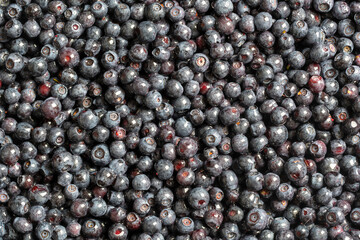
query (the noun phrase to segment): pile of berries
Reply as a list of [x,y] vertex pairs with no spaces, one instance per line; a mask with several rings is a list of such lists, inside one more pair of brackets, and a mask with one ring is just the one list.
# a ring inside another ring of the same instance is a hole
[[360,95],[360,1],[340,0],[65,0],[0,0],[0,239],[9,240],[127,240],[328,240],[360,240]]

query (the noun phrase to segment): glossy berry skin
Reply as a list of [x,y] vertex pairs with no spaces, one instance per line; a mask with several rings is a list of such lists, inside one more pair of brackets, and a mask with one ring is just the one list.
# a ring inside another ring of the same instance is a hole
[[65,227],[60,225],[56,225],[54,228],[53,232],[55,240],[56,239],[65,239],[67,236],[66,228]]
[[88,57],[82,59],[79,64],[80,64],[80,71],[83,76],[87,78],[92,78],[99,74],[100,70],[99,63],[97,59],[93,57]]
[[264,175],[264,184],[265,188],[272,191],[277,189],[280,183],[280,179],[278,175],[273,173],[268,173]]
[[291,200],[294,196],[294,190],[292,186],[286,183],[281,183],[276,191],[276,193],[277,197],[281,200]]
[[51,239],[53,232],[52,226],[47,222],[42,222],[38,224],[35,230],[35,235],[36,233],[37,238],[42,239]]
[[161,229],[162,225],[162,224],[159,218],[155,216],[149,216],[145,218],[143,222],[143,229],[145,233],[153,234],[157,232]]
[[165,209],[161,211],[159,216],[164,226],[165,225],[171,225],[175,222],[176,218],[175,212],[173,210],[169,209]]
[[190,233],[194,230],[194,222],[191,218],[187,217],[184,217],[179,219],[176,225],[178,231],[183,234]]
[[60,49],[58,53],[58,58],[59,64],[65,67],[70,67],[70,68],[74,67],[79,64],[80,60],[80,58],[78,53],[75,49],[66,47],[61,49]]
[[352,222],[356,224],[360,223],[359,222],[359,208],[354,208],[351,212],[349,216],[351,221]]
[[191,60],[191,63],[194,71],[197,72],[204,72],[209,68],[210,62],[207,56],[203,54],[194,54],[194,55]]
[[208,192],[203,188],[199,187],[191,190],[188,197],[188,201],[191,206],[195,209],[200,209],[206,207],[209,202],[210,198]]
[[356,25],[360,23],[360,4],[356,1],[310,0],[244,0],[116,1],[46,0],[1,2],[0,15],[0,194],[0,238],[9,239],[175,239],[277,240],[292,239],[358,239],[360,235],[356,229],[359,224],[357,193],[360,188],[360,172],[357,158],[360,154],[359,122],[360,36]]
[[99,117],[96,116],[92,110],[88,110],[81,113],[80,113],[78,121],[80,127],[84,128],[85,129],[91,129],[95,128],[97,124],[98,124],[100,120]]
[[258,191],[262,189],[263,188],[264,180],[264,176],[260,173],[256,171],[250,171],[248,174],[246,181],[246,186],[247,184],[248,189],[255,191]]
[[20,149],[14,144],[10,143],[8,144],[7,144],[0,149],[0,158],[2,162],[8,165],[14,165],[19,160],[20,156]]
[[317,76],[312,76],[309,80],[308,84],[309,88],[312,92],[317,93],[321,92],[324,88],[325,87],[325,83],[323,79],[321,78],[323,77]]
[[221,212],[216,210],[210,210],[212,211],[208,211],[205,216],[205,221],[207,225],[211,228],[215,229],[219,228],[223,220],[223,217]]
[[132,182],[132,185],[135,190],[148,190],[150,187],[150,180],[146,175],[142,174],[140,174],[135,177]]
[[140,139],[139,144],[139,150],[144,154],[149,154],[155,151],[156,145],[155,140],[153,138],[149,137],[145,137],[145,138]]
[[271,223],[271,227],[272,231],[276,233],[282,231],[291,229],[290,228],[290,224],[286,218],[280,217],[276,217],[278,218],[274,218],[273,222]]
[[110,239],[115,240],[123,240],[127,238],[128,232],[127,228],[122,224],[120,223],[116,223],[118,224],[114,224],[109,228],[108,233]]
[[338,224],[338,222],[339,222],[343,221],[345,217],[343,213],[340,208],[334,207],[329,209],[325,216],[326,221],[329,225],[334,226]]
[[89,206],[89,212],[92,216],[97,217],[99,217],[105,215],[107,208],[106,204],[104,200],[100,198],[93,198],[90,203]]
[[185,137],[180,140],[177,146],[177,154],[181,157],[187,158],[190,157],[194,156],[197,151],[198,147],[198,145],[195,140],[191,139],[193,138]]
[[195,174],[191,169],[187,168],[182,168],[177,174],[176,179],[178,183],[184,186],[188,186],[195,182]]
[[61,109],[61,105],[58,99],[54,98],[47,98],[41,105],[41,110],[45,118],[49,119],[53,119],[60,113]]
[[38,206],[34,205],[36,206],[32,206],[29,212],[30,216],[29,214],[31,220],[35,222],[42,221],[44,218],[45,220],[46,214],[45,210],[42,206]]
[[68,152],[62,152],[53,156],[52,163],[54,164],[52,164],[56,171],[63,172],[70,170],[72,168],[73,164],[73,160],[72,155]]
[[246,223],[249,228],[253,230],[262,230],[266,227],[268,219],[268,217],[265,211],[261,209],[255,208],[250,211],[249,212],[246,218]]
[[75,199],[72,203],[71,208],[71,212],[74,217],[83,217],[87,215],[89,208],[89,204],[83,199]]
[[228,189],[233,190],[231,189],[236,189],[238,185],[238,179],[235,173],[231,170],[226,170],[228,171],[223,171],[221,175],[221,180],[225,187]]
[[235,152],[243,153],[247,151],[248,149],[248,139],[242,134],[237,134],[232,140],[232,147]]
[[296,181],[303,178],[307,174],[307,170],[306,166],[304,162],[301,158],[291,158],[285,163],[284,168],[285,172],[290,180],[292,181]]
[[103,230],[99,221],[94,219],[90,219],[86,221],[85,221],[82,226],[81,230],[83,235],[90,237],[99,237],[101,234]]
[[301,221],[303,222],[301,223],[312,223],[314,222],[316,217],[315,210],[311,208],[305,207],[307,208],[303,208],[300,213],[300,217],[299,215]]

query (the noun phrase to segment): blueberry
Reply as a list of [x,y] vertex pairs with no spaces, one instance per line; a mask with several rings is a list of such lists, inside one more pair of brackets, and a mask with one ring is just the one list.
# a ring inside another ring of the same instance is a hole
[[94,219],[90,219],[86,221],[82,224],[81,231],[85,236],[92,237],[99,237],[101,234],[103,230],[101,225],[99,221]]
[[106,202],[103,199],[99,198],[93,198],[89,204],[89,212],[92,216],[97,217],[99,217],[105,215],[107,208]]
[[9,207],[14,214],[18,216],[22,216],[29,212],[30,205],[29,200],[24,197],[19,195],[9,201]]
[[120,223],[116,223],[112,225],[111,225],[108,231],[109,238],[111,239],[122,240],[126,239],[128,235],[128,231],[126,227],[122,224]]
[[0,149],[0,157],[1,161],[7,165],[14,165],[20,158],[20,149],[14,144],[11,143],[7,144]]
[[281,217],[277,217],[276,219],[275,217],[271,224],[271,228],[273,232],[277,233],[281,231],[288,230],[290,229],[290,225],[289,221],[285,218]]
[[255,16],[254,21],[256,29],[260,31],[265,31],[271,28],[272,24],[272,17],[269,13],[265,12],[260,12]]
[[210,62],[207,56],[203,54],[194,54],[192,58],[191,59],[191,63],[194,71],[197,72],[204,72],[209,68],[210,64]]
[[360,188],[357,156],[359,152],[359,119],[358,74],[360,63],[357,53],[359,42],[355,26],[359,21],[360,5],[356,2],[324,0],[291,0],[286,2],[251,0],[241,1],[219,0],[189,0],[139,3],[129,0],[119,3],[113,0],[84,4],[81,0],[57,1],[39,0],[33,3],[27,0],[4,4],[0,12],[0,64],[1,125],[0,138],[0,201],[8,206],[0,209],[0,236],[17,240],[24,233],[24,239],[108,238],[113,239],[208,239],[219,237],[225,239],[347,239],[359,237],[358,230],[348,231],[351,226],[358,224],[355,194]]
[[160,231],[162,224],[159,218],[155,216],[149,216],[145,218],[143,222],[143,229],[145,233],[148,233],[153,234]]
[[232,149],[236,152],[240,153],[244,153],[248,151],[248,140],[246,136],[242,134],[238,134],[237,136],[236,134],[232,140],[231,146],[232,144]]
[[221,175],[221,181],[227,189],[232,189],[230,190],[237,188],[238,184],[238,179],[236,175],[233,171],[229,170],[225,171],[223,171]]
[[80,127],[84,128],[85,129],[91,129],[95,128],[98,123],[100,120],[98,116],[96,116],[92,110],[88,110],[81,113],[80,113],[78,121]]
[[173,174],[174,169],[174,165],[168,160],[163,159],[158,161],[157,161],[154,166],[154,168],[157,173],[157,177],[162,180],[166,180],[171,178]]
[[238,227],[235,223],[227,222],[226,221],[220,230],[221,235],[223,238],[228,240],[233,239],[240,239],[240,232]]
[[183,234],[190,233],[194,230],[194,222],[191,218],[187,217],[184,217],[179,219],[176,225],[178,231]]
[[285,163],[284,168],[285,172],[290,180],[292,181],[296,181],[303,178],[307,174],[307,170],[306,166],[304,162],[301,158],[291,158]]
[[84,77],[88,78],[92,78],[99,74],[100,70],[99,64],[97,59],[93,57],[86,57],[81,60],[79,64],[80,64],[80,72]]
[[151,21],[142,21],[138,26],[138,32],[139,36],[138,36],[141,41],[142,42],[146,43],[154,41],[156,37],[157,33],[157,29],[155,24]]
[[[16,19],[11,19],[5,23],[4,30],[9,38],[17,38],[21,35],[24,28],[23,24],[18,20]],[[35,24],[37,24],[36,22],[35,20]]]
[[216,2],[215,0],[213,7],[215,12],[220,16],[228,15],[229,13],[233,11],[233,3],[231,1],[227,0],[217,0]]
[[189,194],[188,199],[189,204],[195,209],[200,209],[206,207],[209,202],[209,195],[207,191],[203,188],[199,187],[192,189]]
[[292,199],[294,196],[294,189],[291,185],[286,183],[281,183],[283,184],[280,184],[276,191],[276,196],[281,200],[288,200],[286,201],[292,200]]
[[38,237],[36,238],[47,240],[52,238],[53,230],[52,226],[47,222],[40,222],[35,229],[35,235]]
[[18,217],[14,219],[13,225],[16,230],[21,233],[24,233],[32,231],[33,227],[33,226],[27,219],[19,217]]
[[140,174],[135,177],[132,182],[132,185],[135,190],[148,190],[150,187],[150,180],[146,175],[142,174]]
[[154,3],[147,5],[145,8],[145,16],[148,20],[153,21],[157,21],[163,18],[164,18],[165,14],[165,10],[163,6],[162,6],[158,3]]
[[256,171],[249,171],[251,172],[247,173],[246,180],[246,185],[249,190],[254,191],[260,191],[262,188],[263,190],[264,180],[264,176],[260,173]]

